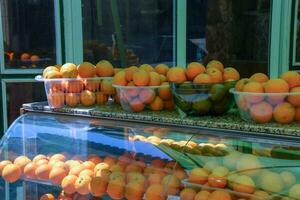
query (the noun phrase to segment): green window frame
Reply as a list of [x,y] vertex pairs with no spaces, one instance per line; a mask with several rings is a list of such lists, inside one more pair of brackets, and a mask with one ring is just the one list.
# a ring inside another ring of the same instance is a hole
[[[291,39],[292,44],[291,61],[292,69],[299,70],[300,70],[300,61],[297,61],[296,55],[297,53],[297,33],[298,29],[297,24],[298,18],[299,0],[293,0],[292,19],[292,29],[291,34],[292,32]],[[298,37],[300,37],[299,35]]]

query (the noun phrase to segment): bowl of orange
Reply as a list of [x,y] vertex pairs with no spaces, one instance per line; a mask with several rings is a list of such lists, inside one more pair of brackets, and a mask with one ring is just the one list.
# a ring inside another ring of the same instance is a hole
[[244,78],[237,82],[236,87],[229,91],[234,95],[236,103],[239,109],[239,113],[242,119],[246,121],[250,121],[261,124],[268,123],[272,121],[282,124],[288,124],[300,121],[300,74],[294,71],[289,71],[282,74],[279,78],[271,79],[266,75],[262,73],[257,73],[249,78]]
[[47,97],[49,107],[53,108],[72,107],[80,106],[89,107],[96,105],[103,105],[108,103],[109,99],[115,95],[115,90],[112,86],[112,77],[110,77],[114,75],[114,70],[111,64],[107,61],[100,61],[96,66],[88,62],[82,63],[76,66],[76,65],[71,63],[67,63],[61,66],[49,66],[43,71],[43,75],[39,75],[34,78],[38,81],[44,82],[45,90]]

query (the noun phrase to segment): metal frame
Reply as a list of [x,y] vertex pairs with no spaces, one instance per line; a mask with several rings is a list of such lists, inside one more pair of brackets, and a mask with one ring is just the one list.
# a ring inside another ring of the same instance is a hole
[[[300,67],[300,61],[297,61],[296,55],[297,53],[297,45],[296,47],[297,42],[297,38],[298,26],[297,27],[298,16],[299,2],[298,0],[294,0],[293,4],[294,8],[293,13],[293,22],[292,41],[291,39],[293,48],[292,55],[292,66],[295,67]],[[298,37],[300,37],[299,35]]]
[[186,61],[187,63],[186,56],[186,50],[187,22],[187,0],[177,0],[176,11],[176,21],[175,19],[176,27],[177,36],[176,34],[177,41],[176,48],[176,61],[177,65],[182,67],[186,67]]

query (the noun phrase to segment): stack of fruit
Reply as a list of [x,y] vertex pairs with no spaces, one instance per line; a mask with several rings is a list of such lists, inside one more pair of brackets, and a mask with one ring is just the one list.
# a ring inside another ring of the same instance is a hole
[[269,123],[272,119],[277,122],[283,124],[287,124],[291,123],[295,121],[300,122],[300,74],[294,71],[289,71],[282,74],[279,78],[275,79],[271,79],[266,75],[262,73],[257,73],[252,76],[248,79],[248,78],[241,79],[236,85],[235,90],[231,91],[235,94],[235,98],[240,111],[241,116],[244,120],[249,121],[253,120],[258,123]]
[[229,93],[229,89],[233,88],[236,82],[240,79],[240,75],[238,71],[232,67],[224,68],[224,65],[220,61],[213,60],[207,64],[206,69],[202,64],[195,62],[189,64],[186,70],[182,68],[178,67],[171,68],[167,75],[169,81],[173,82],[172,87],[175,103],[179,108],[187,114],[196,115],[217,114],[222,114],[231,109],[234,104],[234,101],[231,94]]
[[116,71],[111,64],[111,63],[105,60],[102,60],[96,64],[96,66],[88,62],[83,62],[77,66],[71,63],[67,63],[61,66],[49,66],[43,71],[43,75],[48,102],[50,107],[55,108],[60,108],[66,105],[72,107],[74,107],[80,104],[84,106],[102,105],[107,103],[109,95],[115,95],[115,90],[112,86],[112,77]]
[[166,65],[162,64],[157,65],[154,69],[151,65],[144,64],[139,67],[132,66],[121,71],[117,73],[114,77],[113,83],[117,90],[118,95],[123,109],[130,112],[140,112],[148,108],[153,111],[160,111],[164,109],[171,110],[175,107],[173,102],[171,90],[167,81],[167,74],[170,68]]

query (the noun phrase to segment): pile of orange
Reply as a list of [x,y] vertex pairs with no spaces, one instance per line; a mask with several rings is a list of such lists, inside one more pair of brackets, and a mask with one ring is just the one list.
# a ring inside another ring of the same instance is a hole
[[[291,123],[295,121],[300,122],[300,76],[298,72],[292,71],[287,71],[280,76],[280,78],[275,79],[271,79],[266,75],[262,73],[257,73],[248,78],[241,79],[236,85],[235,90],[241,92],[247,92],[247,94],[240,93],[240,94],[237,100],[238,107],[243,111],[249,112],[251,117],[255,122],[260,123],[269,123],[272,119],[277,122],[283,124],[287,124]],[[259,93],[257,94],[250,94],[252,93]]]
[[121,104],[125,110],[130,111],[136,112],[140,112],[146,109],[146,107],[153,111],[160,111],[164,109],[172,110],[176,107],[173,102],[171,90],[166,76],[169,70],[168,65],[160,64],[153,68],[152,65],[144,64],[139,67],[132,66],[118,72],[114,77],[113,84],[116,85],[118,94]]
[[179,84],[186,82],[186,81],[195,83],[196,84],[210,84],[221,83],[229,81],[236,81],[240,79],[240,75],[238,71],[234,68],[233,67],[229,67],[225,68],[223,64],[219,61],[215,60],[213,60],[208,63],[206,67],[202,64],[197,62],[193,62],[188,65],[186,69],[184,69],[180,67],[174,67],[169,70],[167,74],[167,78],[169,82],[173,82]]
[[[112,77],[114,74],[116,69],[113,68],[112,64],[105,60],[101,60],[103,61],[98,62],[96,66],[88,62],[81,63],[77,66],[71,63],[67,63],[61,66],[50,66],[46,68],[43,72],[43,76],[46,80],[45,84],[47,89],[47,95],[48,101],[51,107],[56,108],[60,108],[66,105],[72,107],[74,107],[80,104],[84,106],[103,105],[108,101],[108,97],[115,94],[115,90],[112,86],[112,81],[107,78],[102,77]],[[57,80],[50,80],[55,79]]]

